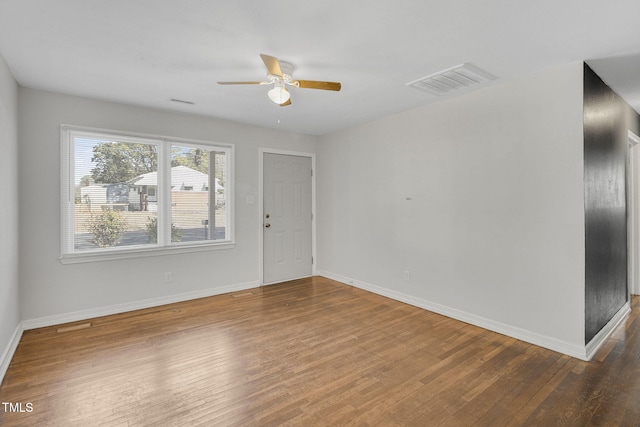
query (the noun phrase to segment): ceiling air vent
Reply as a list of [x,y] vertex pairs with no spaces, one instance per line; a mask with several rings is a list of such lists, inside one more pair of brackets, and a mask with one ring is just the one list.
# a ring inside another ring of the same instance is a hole
[[469,63],[465,63],[433,74],[408,83],[405,85],[414,87],[430,93],[437,96],[441,96],[461,90],[475,87],[497,78],[493,75]]

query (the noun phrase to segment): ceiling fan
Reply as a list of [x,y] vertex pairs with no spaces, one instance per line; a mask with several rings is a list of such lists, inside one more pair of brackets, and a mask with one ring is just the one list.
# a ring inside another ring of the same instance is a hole
[[268,92],[268,96],[271,101],[281,106],[291,105],[290,93],[285,86],[292,86],[300,88],[308,88],[325,90],[340,91],[341,87],[341,83],[337,82],[331,82],[307,80],[294,80],[292,76],[293,69],[293,65],[287,62],[281,61],[274,57],[264,54],[260,54],[268,72],[267,81],[248,81],[216,82],[221,85],[254,84],[264,85],[273,84],[273,88]]

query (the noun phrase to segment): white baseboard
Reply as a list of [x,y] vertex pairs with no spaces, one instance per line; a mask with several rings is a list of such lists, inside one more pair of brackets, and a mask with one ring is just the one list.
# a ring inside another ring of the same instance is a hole
[[382,287],[325,271],[318,270],[318,275],[380,295],[430,311],[467,323],[511,337],[583,360],[589,360],[585,347],[569,343],[547,336],[499,322],[453,308]]
[[630,314],[631,310],[630,304],[628,301],[601,330],[596,334],[586,346],[586,360],[590,360],[607,339],[621,322]]
[[10,340],[0,359],[0,385],[1,385],[5,375],[8,368],[22,336],[24,330],[21,323],[16,326],[16,327],[11,339]]
[[183,293],[148,299],[109,306],[49,316],[26,320],[22,321],[22,329],[27,330],[50,326],[104,316],[153,307],[195,299],[255,288],[260,286],[259,281],[253,281],[238,284]]

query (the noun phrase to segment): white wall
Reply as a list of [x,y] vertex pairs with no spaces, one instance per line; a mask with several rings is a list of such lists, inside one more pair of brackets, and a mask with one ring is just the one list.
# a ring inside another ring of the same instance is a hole
[[12,353],[11,347],[14,335],[17,331],[20,322],[18,278],[18,165],[18,86],[11,74],[3,58],[0,55],[0,216],[2,223],[0,230],[0,382],[4,374],[9,357]]
[[[522,339],[578,356],[584,352],[584,207],[583,194],[582,63],[574,63],[515,81],[504,82],[472,93],[385,118],[320,138],[318,145],[318,176],[318,271],[323,274],[487,327]],[[411,282],[403,281],[403,271],[410,271]]]
[[[20,136],[20,159],[19,168],[20,190],[20,270],[22,317],[27,320],[26,327],[63,319],[70,313],[88,314],[104,307],[136,307],[136,302],[164,298],[177,294],[205,292],[228,289],[235,286],[259,286],[258,264],[260,221],[257,204],[246,204],[246,195],[258,195],[258,177],[259,147],[267,147],[288,150],[315,152],[317,138],[206,118],[105,102],[21,88],[19,92]],[[236,144],[236,212],[235,217],[237,245],[234,249],[81,264],[64,265],[58,260],[60,243],[59,184],[60,179],[59,140],[61,123],[221,142]],[[167,271],[173,272],[173,283],[165,284],[162,278]]]

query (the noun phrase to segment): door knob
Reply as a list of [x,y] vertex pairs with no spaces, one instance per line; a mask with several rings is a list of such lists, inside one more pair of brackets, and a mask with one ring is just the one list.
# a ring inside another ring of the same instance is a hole
[[270,223],[266,223],[265,226],[267,228],[269,228],[271,226]]

